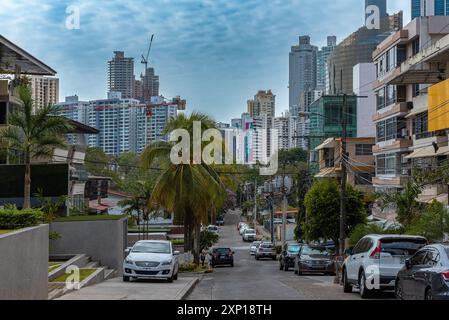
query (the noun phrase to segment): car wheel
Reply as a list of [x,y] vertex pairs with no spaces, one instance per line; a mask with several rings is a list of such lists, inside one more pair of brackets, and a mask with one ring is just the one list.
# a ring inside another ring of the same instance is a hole
[[349,283],[347,277],[347,273],[345,268],[343,271],[342,278],[343,276],[343,289],[344,293],[352,293],[352,287]]
[[254,258],[257,260],[259,260],[259,257],[257,256]]
[[279,269],[282,270],[283,270],[283,266],[281,260],[280,261],[280,265]]
[[287,265],[288,264],[284,264],[284,271],[287,272],[289,271],[289,269]]
[[178,280],[178,271],[174,276],[173,278],[174,280]]
[[169,278],[167,278],[167,282],[169,283],[173,283],[174,278],[173,277],[173,276]]
[[359,278],[359,286],[360,294],[361,298],[366,299],[364,298],[369,298],[372,292],[372,290],[367,289],[366,286],[366,277],[364,271],[361,271]]
[[395,286],[395,297],[399,300],[404,300],[403,291],[403,287],[402,283],[400,279],[397,279]]
[[425,296],[425,300],[433,300],[433,296],[431,288],[428,288],[426,291]]
[[130,277],[128,276],[123,276],[123,282],[129,282],[130,281]]

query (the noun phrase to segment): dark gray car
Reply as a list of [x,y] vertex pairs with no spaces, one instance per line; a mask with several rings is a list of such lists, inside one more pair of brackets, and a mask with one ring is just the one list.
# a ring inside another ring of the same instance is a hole
[[327,248],[323,246],[319,246],[303,245],[295,259],[294,268],[295,274],[300,275],[304,273],[312,273],[331,274],[335,274],[335,267],[333,257],[331,252]]
[[397,276],[395,288],[397,298],[407,300],[449,300],[449,245],[444,245],[438,244],[436,245],[430,245],[423,248],[416,252],[411,258],[406,260],[405,265],[399,272]]

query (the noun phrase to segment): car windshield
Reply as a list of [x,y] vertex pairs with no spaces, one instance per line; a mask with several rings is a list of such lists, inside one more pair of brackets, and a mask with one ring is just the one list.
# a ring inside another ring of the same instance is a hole
[[171,253],[170,246],[168,243],[163,243],[159,242],[161,243],[141,243],[136,244],[132,250],[133,253],[154,253],[165,254],[169,254]]
[[446,246],[445,251],[449,259],[449,247],[447,247]]
[[301,254],[308,255],[329,255],[329,253],[325,247],[311,247],[305,246],[307,247],[304,247],[301,253]]
[[289,245],[287,251],[290,253],[298,253],[300,249],[300,246],[298,245]]
[[247,229],[246,228],[245,233],[250,234],[255,234],[256,233],[255,230],[251,229]]
[[210,226],[207,228],[211,231],[215,231],[218,230],[218,227],[214,226]]
[[381,239],[381,253],[388,253],[394,256],[409,256],[414,254],[420,249],[425,246],[427,241],[424,239],[416,238],[418,239]]
[[273,245],[271,244],[261,244],[260,247],[263,248],[273,248]]

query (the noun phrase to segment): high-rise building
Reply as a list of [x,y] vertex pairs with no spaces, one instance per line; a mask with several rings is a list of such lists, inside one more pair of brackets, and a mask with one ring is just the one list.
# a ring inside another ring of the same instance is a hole
[[411,8],[412,12],[411,13],[412,19],[421,16],[449,16],[449,0],[411,0]]
[[257,116],[266,115],[270,117],[275,117],[275,100],[276,96],[269,90],[267,91],[261,90],[255,95],[253,100],[248,100],[247,104],[248,110],[247,110],[251,117]]
[[33,103],[35,108],[40,108],[45,106],[57,104],[59,100],[59,79],[53,77],[35,76],[31,76],[31,90]]
[[280,117],[276,117],[274,120],[273,127],[276,131],[277,129],[277,134],[278,148],[284,150],[288,150],[297,147],[296,143],[297,125],[297,118],[292,116],[287,112]]
[[375,137],[376,133],[375,123],[372,120],[372,116],[376,111],[376,96],[375,96],[372,84],[376,79],[376,66],[372,63],[361,63],[354,66],[353,71],[353,82],[354,93],[358,96],[365,97],[357,99],[357,137],[364,138],[371,137]]
[[327,46],[322,47],[317,54],[317,82],[316,89],[324,91],[326,87],[327,62],[329,56],[332,52],[337,44],[337,36],[327,36]]
[[[56,105],[58,108],[58,113],[63,116],[69,119],[85,124],[89,124],[89,116],[88,111],[90,103],[86,101],[80,101],[78,95],[73,96],[69,96],[65,98],[65,102],[61,102]],[[79,135],[69,134],[67,138],[68,143],[73,145],[82,144],[86,142],[87,140],[87,136],[83,138],[86,140],[82,143],[79,141],[80,137]]]
[[385,0],[365,0],[365,10],[366,8],[365,15],[365,20],[369,17],[372,12],[369,9],[370,6],[376,6],[379,10],[379,15],[381,18],[387,16],[387,1]]
[[134,94],[134,86],[135,82],[134,69],[134,59],[126,57],[125,56],[123,51],[115,51],[114,56],[108,63],[108,92],[120,92],[123,99],[129,99],[133,98]]
[[349,94],[353,94],[353,68],[356,64],[363,63],[369,63],[373,62],[372,53],[380,42],[389,36],[398,29],[402,27],[402,11],[397,14],[381,19],[380,29],[368,29],[366,26],[362,27],[338,44],[328,58],[327,68],[328,72],[327,76],[329,83],[326,94],[340,94],[344,93]]
[[151,97],[159,96],[159,76],[155,75],[155,71],[154,68],[148,68],[146,74],[142,76],[141,80],[142,88],[142,94],[143,102],[147,102],[151,100]]
[[309,36],[300,36],[298,45],[292,46],[289,56],[289,111],[292,116],[296,116],[299,112],[299,108],[301,92],[315,90],[317,83],[317,63],[318,47],[311,45],[310,38]]

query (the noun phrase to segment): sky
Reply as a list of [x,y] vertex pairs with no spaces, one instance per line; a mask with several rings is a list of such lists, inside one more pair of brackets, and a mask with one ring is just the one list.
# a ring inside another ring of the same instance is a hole
[[[60,101],[66,96],[77,94],[81,100],[104,99],[107,95],[107,62],[116,50],[125,51],[125,56],[135,57],[135,72],[138,76],[143,70],[139,57],[147,51],[150,35],[155,34],[150,62],[160,77],[160,93],[169,98],[179,95],[187,101],[187,109],[207,113],[218,121],[229,122],[246,111],[246,103],[259,89],[271,89],[276,95],[276,114],[280,114],[288,109],[288,60],[290,47],[298,42],[298,35],[311,35],[313,45],[324,46],[328,35],[336,35],[340,41],[364,24],[364,1],[360,0],[97,0],[59,1],[49,0],[0,0],[0,34],[21,47],[56,70],[60,79]],[[404,11],[404,24],[410,20],[410,0],[389,0],[388,12]],[[66,24],[69,15],[66,11],[69,6],[80,9],[80,29],[67,29]]]

